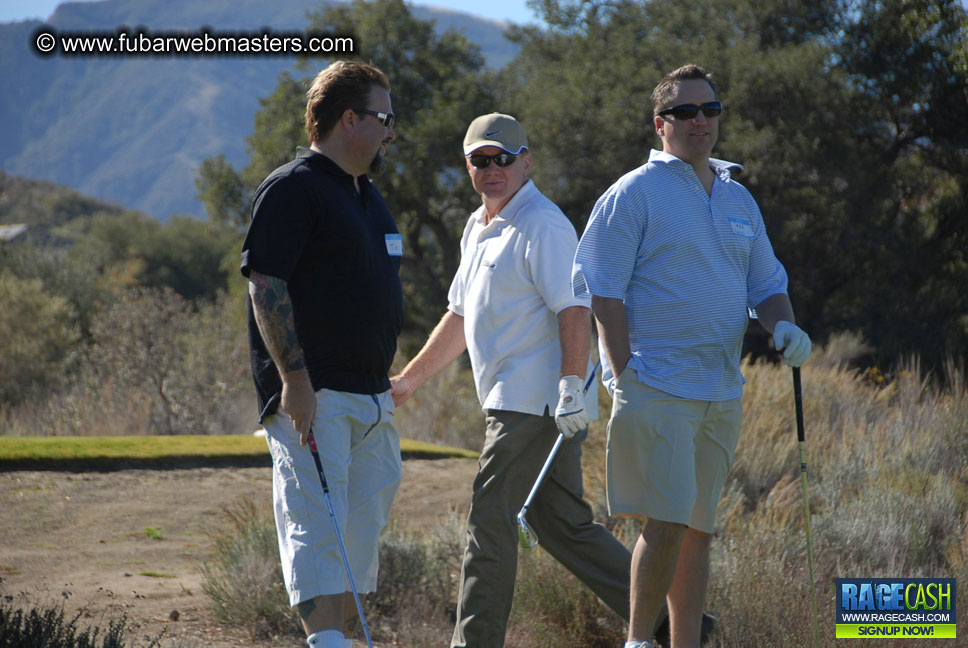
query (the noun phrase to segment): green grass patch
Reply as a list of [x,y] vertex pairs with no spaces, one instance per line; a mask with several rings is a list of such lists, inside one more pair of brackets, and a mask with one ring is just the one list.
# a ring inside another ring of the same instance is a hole
[[[79,467],[108,468],[131,464],[148,466],[190,464],[270,465],[268,449],[265,439],[252,435],[172,435],[168,436],[139,436],[25,437],[0,436],[0,470],[75,468]],[[478,454],[469,450],[435,445],[430,443],[401,439],[401,453],[406,458],[437,458],[456,457],[477,458]]]
[[163,540],[164,538],[163,534],[160,528],[154,527],[145,527],[144,532],[146,537],[150,539],[157,540]]
[[479,458],[479,453],[471,450],[460,448],[441,445],[408,439],[401,439],[401,454],[406,458],[420,458],[424,459],[445,458],[468,458],[475,459]]
[[147,577],[156,578],[160,578],[173,579],[178,577],[173,574],[165,573],[149,570],[145,571],[139,572],[139,575]]

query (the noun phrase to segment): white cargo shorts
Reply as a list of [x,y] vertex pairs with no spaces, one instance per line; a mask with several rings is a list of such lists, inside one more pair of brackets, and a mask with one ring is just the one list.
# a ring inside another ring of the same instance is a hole
[[[317,409],[312,428],[355,583],[360,593],[375,591],[377,582],[379,534],[387,522],[391,505],[401,480],[401,461],[399,436],[393,424],[394,405],[389,392],[371,395],[323,390],[316,393]],[[264,420],[273,466],[273,489],[274,511],[284,580],[292,606],[320,595],[333,595],[351,591],[318,472],[309,447],[299,445],[299,437],[287,413],[280,411]]]

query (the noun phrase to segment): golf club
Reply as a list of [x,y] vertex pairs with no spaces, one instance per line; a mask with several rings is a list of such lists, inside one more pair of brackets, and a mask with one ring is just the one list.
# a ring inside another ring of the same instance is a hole
[[373,648],[373,646],[364,613],[350,566],[330,493],[313,434],[310,427],[308,442],[319,476],[330,516],[332,520],[342,558],[351,587],[357,609],[368,647]]
[[[527,548],[533,548],[540,542],[534,530],[529,526],[526,520],[526,513],[561,445],[564,439],[563,434],[559,432],[558,436],[531,490],[517,516],[517,522],[519,529],[519,540],[522,547]],[[593,369],[583,389],[583,394],[586,394],[594,380],[601,363],[598,361]]]
[[812,600],[815,647],[819,648],[820,642],[817,602],[814,577],[810,522],[810,514],[805,456],[805,440],[800,367],[792,367],[796,415],[797,432],[800,457],[801,484],[802,488],[809,573]]

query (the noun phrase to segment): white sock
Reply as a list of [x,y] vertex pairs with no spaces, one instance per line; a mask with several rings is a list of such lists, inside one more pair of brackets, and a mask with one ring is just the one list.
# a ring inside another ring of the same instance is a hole
[[344,648],[353,648],[353,639],[351,638],[346,638],[348,639],[344,639]]
[[624,648],[652,648],[652,643],[645,641],[627,641]]
[[341,631],[335,630],[323,630],[312,634],[307,637],[307,642],[310,648],[344,648],[344,637]]

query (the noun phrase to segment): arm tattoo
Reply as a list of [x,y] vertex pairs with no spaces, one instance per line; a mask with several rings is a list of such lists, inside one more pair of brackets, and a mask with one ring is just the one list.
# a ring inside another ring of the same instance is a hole
[[249,292],[252,301],[255,318],[263,340],[281,374],[305,368],[302,352],[296,333],[292,302],[284,280],[252,271],[250,275]]

